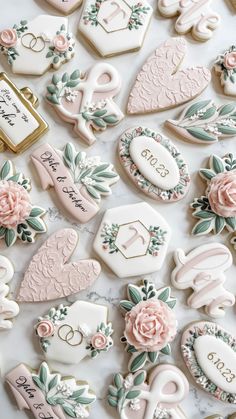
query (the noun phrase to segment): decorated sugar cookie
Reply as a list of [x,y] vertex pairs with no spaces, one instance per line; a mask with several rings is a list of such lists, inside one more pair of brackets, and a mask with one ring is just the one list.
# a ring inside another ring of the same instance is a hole
[[185,109],[178,120],[167,120],[165,125],[169,128],[181,138],[193,143],[206,144],[214,143],[221,139],[236,136],[236,103],[230,103],[217,107],[212,100],[204,100],[202,101],[196,102]]
[[36,419],[43,419],[50,418],[57,419],[80,418],[85,418],[89,417],[90,406],[95,402],[96,398],[87,382],[83,381],[77,381],[74,377],[70,376],[65,377],[58,373],[51,372],[46,362],[43,362],[39,367],[38,371],[34,371],[24,364],[20,364],[6,375],[5,379],[15,397],[19,410],[30,410]]
[[208,85],[211,79],[211,73],[206,67],[192,67],[179,70],[179,67],[186,54],[187,48],[186,41],[182,38],[170,38],[159,47],[150,55],[137,75],[136,80],[131,90],[128,101],[127,110],[127,114],[137,114],[161,111],[180,105],[193,99],[202,93],[202,92]]
[[66,15],[69,15],[81,5],[82,0],[46,0],[47,2],[60,12]]
[[64,73],[61,77],[57,74],[52,77],[52,84],[48,85],[46,98],[59,116],[64,120],[74,125],[74,131],[78,137],[89,144],[95,143],[96,139],[93,131],[104,131],[107,127],[117,125],[123,117],[123,114],[113,100],[121,88],[121,79],[116,69],[108,63],[98,63],[83,75],[77,70],[70,74]]
[[120,307],[124,313],[125,326],[124,335],[120,340],[126,344],[126,351],[131,354],[131,358],[128,367],[132,373],[144,367],[146,363],[151,363],[156,364],[160,354],[170,355],[171,351],[170,343],[173,341],[177,332],[177,321],[173,309],[176,304],[176,299],[171,296],[171,289],[168,287],[157,289],[154,283],[145,280],[139,285],[128,284],[127,293],[128,299],[120,301]]
[[119,176],[113,170],[113,164],[102,162],[99,156],[91,157],[87,157],[86,152],[77,152],[72,143],[67,143],[62,152],[53,148],[48,144],[44,144],[34,151],[31,157],[40,178],[42,187],[44,190],[50,187],[54,188],[58,199],[67,212],[71,217],[79,222],[84,223],[88,221],[97,214],[102,196],[106,196],[111,194],[111,186],[119,180]]
[[219,243],[209,243],[211,244],[202,245],[191,251],[186,255],[182,249],[176,249],[174,256],[176,266],[171,275],[172,284],[178,289],[185,289],[192,288],[193,292],[187,300],[187,304],[192,308],[198,309],[205,306],[205,311],[209,316],[217,318],[225,315],[225,308],[235,304],[235,296],[224,288],[224,283],[226,279],[224,272],[232,265],[232,257],[231,253],[227,247]]
[[187,1],[179,0],[158,0],[158,8],[161,14],[166,17],[171,17],[178,16],[178,17],[175,23],[175,31],[182,35],[191,31],[193,37],[197,40],[202,41],[206,41],[212,37],[214,31],[219,25],[221,19],[218,13],[217,13],[211,8],[212,0],[191,0]]
[[131,179],[139,189],[150,197],[158,201],[170,202],[179,200],[184,197],[188,190],[190,182],[190,177],[187,165],[179,152],[171,141],[160,134],[150,129],[138,126],[138,127],[129,129],[123,133],[119,141],[119,155],[120,161],[126,172]]
[[33,257],[24,275],[17,298],[21,302],[32,302],[45,301],[62,298],[79,292],[87,288],[96,280],[100,273],[101,269],[100,265],[97,261],[92,259],[68,262],[77,246],[78,238],[76,231],[70,228],[64,228],[51,235],[39,249]]
[[11,246],[16,242],[17,238],[26,244],[34,243],[36,234],[42,233],[46,233],[46,226],[42,218],[46,211],[42,208],[31,204],[29,194],[31,188],[30,179],[24,177],[22,173],[16,171],[11,161],[7,159],[0,170],[0,239],[4,239],[5,243],[9,248]]
[[233,414],[228,416],[224,418],[222,415],[218,414],[212,415],[205,418],[206,419],[236,419],[236,413]]
[[109,386],[108,395],[108,402],[112,407],[116,408],[118,414],[121,419],[149,419],[153,418],[158,419],[187,419],[179,404],[188,396],[189,386],[187,379],[180,369],[170,364],[162,364],[155,367],[151,372],[147,381],[147,373],[143,370],[123,376],[122,374],[118,373],[114,375],[113,384]]
[[112,324],[107,322],[108,309],[104,306],[84,301],[77,301],[70,306],[61,305],[56,308],[52,307],[45,316],[39,318],[38,322],[35,326],[36,335],[39,337],[40,345],[47,360],[53,360],[68,364],[77,364],[84,358],[88,356],[94,358],[103,353],[105,353],[113,346],[113,340],[111,336],[113,332]]
[[211,155],[209,162],[209,168],[205,169],[200,169],[199,174],[207,183],[207,187],[205,195],[195,199],[191,206],[193,210],[193,216],[198,219],[192,231],[192,234],[197,235],[204,235],[210,233],[211,231],[215,234],[219,234],[224,228],[231,232],[236,231],[236,160],[231,152],[224,157],[221,158],[216,155]]
[[130,51],[134,51],[140,49],[143,43],[146,32],[150,22],[153,10],[149,3],[145,0],[138,1],[136,0],[97,0],[85,0],[84,7],[79,24],[79,30],[95,48],[101,56],[106,57]]
[[107,210],[104,216],[95,238],[94,243],[94,250],[116,275],[121,278],[146,274],[154,272],[160,269],[164,261],[170,237],[170,229],[164,218],[145,202],[118,207]]
[[186,329],[182,335],[181,348],[184,360],[197,385],[220,401],[228,403],[235,404],[236,398],[236,339],[232,334],[213,322],[208,322],[203,321],[190,324]]
[[7,285],[11,280],[14,274],[14,269],[11,263],[8,258],[7,258],[0,254],[0,330],[11,329],[13,325],[11,319],[17,316],[19,312],[19,308],[18,304],[14,301],[8,299],[7,297],[9,293],[9,286]]
[[4,150],[5,146],[15,153],[19,153],[23,151],[33,144],[36,141],[49,129],[47,124],[35,109],[38,103],[38,99],[28,87],[26,87],[19,89],[12,83],[5,73],[0,73],[0,151]]
[[216,72],[220,77],[221,85],[223,86],[224,92],[225,94],[229,95],[236,96],[236,46],[234,45],[233,45],[222,54],[218,56],[215,63],[214,68]]
[[20,74],[41,75],[51,68],[58,69],[64,63],[70,60],[74,54],[74,46],[75,42],[72,34],[68,32],[68,22],[67,18],[47,15],[41,15],[28,22],[27,20],[21,20],[19,24],[15,24],[12,28],[3,28],[0,32],[0,53],[5,56],[14,73]]

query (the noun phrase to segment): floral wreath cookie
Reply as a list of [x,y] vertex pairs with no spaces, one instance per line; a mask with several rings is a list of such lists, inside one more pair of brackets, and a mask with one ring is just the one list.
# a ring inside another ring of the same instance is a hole
[[192,215],[199,220],[194,227],[191,234],[198,235],[204,235],[213,231],[214,234],[219,234],[224,228],[233,233],[236,229],[236,194],[235,190],[236,186],[236,160],[231,152],[224,157],[222,159],[216,155],[211,155],[209,162],[209,168],[200,170],[199,174],[207,183],[206,194],[197,199],[196,197],[190,207],[194,210]]
[[125,377],[119,373],[115,374],[113,380],[113,384],[109,386],[108,395],[108,402],[110,406],[116,408],[121,419],[131,419],[135,417],[137,419],[182,419],[187,418],[178,404],[185,399],[188,394],[189,388],[188,382],[184,374],[175,366],[168,364],[162,364],[155,367],[151,372],[148,379],[146,371],[142,370],[134,373],[130,373]]
[[72,34],[68,32],[68,19],[63,17],[58,17],[47,15],[41,15],[29,22],[22,19],[19,25],[14,25],[12,29],[3,29],[0,33],[0,53],[7,57],[8,62],[12,69],[13,73],[20,74],[41,75],[51,68],[58,69],[64,63],[70,60],[74,55],[74,49],[75,41]]
[[78,363],[87,356],[95,358],[101,353],[107,352],[113,346],[113,340],[111,336],[113,333],[112,324],[107,322],[108,309],[104,306],[82,301],[77,301],[69,307],[62,304],[56,308],[52,307],[44,317],[39,317],[38,322],[35,327],[36,334],[39,338],[40,344],[46,359],[53,360],[69,364],[73,364]]
[[215,63],[214,68],[216,72],[220,77],[220,80],[222,87],[223,85],[224,93],[228,95],[236,96],[236,46],[234,45],[233,45],[222,54],[218,56]]
[[16,399],[19,410],[25,409],[30,410],[36,419],[43,418],[67,419],[70,418],[85,418],[89,417],[89,411],[90,405],[94,403],[96,398],[87,382],[83,381],[77,381],[73,376],[61,376],[61,374],[51,372],[47,363],[43,362],[40,366],[38,372],[31,369],[24,364],[20,364],[6,375],[5,379]]
[[47,212],[42,208],[31,204],[29,196],[29,192],[31,188],[30,179],[24,177],[22,173],[15,171],[12,161],[6,160],[0,170],[0,239],[4,239],[7,246],[10,247],[16,242],[17,238],[26,244],[34,243],[36,234],[42,233],[46,233],[46,226],[41,217]]
[[167,355],[171,353],[170,341],[172,342],[177,332],[177,321],[173,309],[176,304],[176,299],[171,296],[171,291],[170,287],[161,288],[157,290],[154,283],[144,280],[140,286],[129,284],[127,288],[128,300],[121,300],[120,307],[125,314],[125,326],[124,335],[120,340],[126,344],[126,351],[131,354],[131,358],[129,362],[129,371],[134,372],[144,367],[147,362],[156,364],[160,353]]

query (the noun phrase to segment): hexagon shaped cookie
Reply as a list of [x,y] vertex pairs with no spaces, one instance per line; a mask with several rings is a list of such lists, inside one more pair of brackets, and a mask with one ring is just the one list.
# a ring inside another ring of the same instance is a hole
[[170,238],[170,229],[164,218],[149,205],[145,201],[137,204],[122,206],[107,210],[96,235],[94,243],[94,249],[101,258],[119,278],[149,274],[160,269],[164,260]]
[[89,43],[93,45],[100,55],[104,57],[120,54],[125,52],[137,50],[141,48],[151,17],[153,10],[146,0],[139,1],[135,0],[86,0],[79,24],[79,31],[85,36]]

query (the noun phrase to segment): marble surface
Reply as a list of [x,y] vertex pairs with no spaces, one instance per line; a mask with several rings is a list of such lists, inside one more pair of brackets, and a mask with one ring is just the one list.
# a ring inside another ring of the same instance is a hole
[[[13,296],[17,290],[32,256],[47,237],[59,228],[73,226],[79,235],[79,243],[72,260],[94,256],[92,249],[92,243],[105,209],[122,204],[135,203],[145,199],[168,220],[172,229],[172,237],[164,265],[160,271],[149,276],[159,287],[170,284],[170,273],[173,268],[173,252],[178,246],[188,251],[198,245],[216,240],[227,245],[230,243],[227,232],[217,237],[191,237],[190,232],[194,223],[189,206],[193,198],[204,192],[205,185],[199,178],[196,171],[201,167],[205,167],[209,154],[215,153],[221,156],[230,151],[236,151],[235,139],[228,139],[209,146],[192,145],[177,139],[163,128],[163,121],[168,118],[176,118],[183,107],[148,116],[126,117],[118,126],[98,135],[98,142],[90,148],[81,143],[74,135],[71,127],[55,116],[54,112],[41,98],[52,75],[48,73],[40,77],[13,76],[2,58],[0,66],[0,70],[8,72],[18,87],[29,86],[40,98],[39,110],[50,125],[50,130],[38,144],[46,141],[59,148],[69,140],[82,150],[87,150],[90,156],[102,154],[104,160],[113,162],[121,177],[120,182],[113,187],[113,196],[103,199],[100,213],[92,221],[85,225],[75,224],[63,216],[53,192],[42,191],[35,171],[30,161],[30,153],[36,145],[21,156],[14,156],[8,152],[1,156],[0,162],[6,157],[11,158],[20,170],[32,178],[31,201],[47,208],[46,220],[48,228],[48,233],[38,237],[35,244],[27,247],[19,242],[11,249],[6,249],[2,243],[0,249],[2,254],[10,258],[14,264],[16,272],[11,287]],[[189,164],[192,182],[188,195],[180,202],[168,204],[157,204],[138,191],[128,179],[119,164],[117,157],[117,139],[125,129],[140,123],[170,135]],[[120,280],[102,264],[102,274],[91,289],[62,301],[55,301],[55,304],[64,303],[79,298],[93,302],[107,305],[109,309],[109,317],[113,322],[115,330],[114,337],[115,345],[111,351],[97,361],[87,359],[76,366],[50,364],[64,374],[72,374],[82,380],[88,380],[97,393],[98,401],[92,408],[90,419],[107,419],[116,417],[116,412],[107,406],[106,399],[107,388],[111,381],[113,373],[119,371],[126,372],[128,357],[119,341],[124,325],[118,306],[119,300],[124,297],[128,281],[135,282],[138,278]],[[0,351],[2,359],[2,379],[0,393],[1,419],[27,418],[28,413],[18,411],[12,396],[3,382],[4,374],[21,362],[37,368],[43,357],[33,331],[33,326],[38,316],[44,314],[53,303],[21,304],[20,313],[11,331],[0,332]],[[173,358],[162,356],[161,361],[173,362],[183,369],[190,381],[190,395],[183,405],[187,418],[201,419],[208,415],[218,412],[225,415],[233,412],[233,408],[216,401],[195,386],[183,363],[180,352],[179,342],[183,328],[191,321],[208,318],[204,313],[189,309],[186,305],[187,292],[174,290],[173,294],[179,299],[176,310],[179,326],[179,333],[174,344]],[[116,100],[125,112],[127,97],[137,71],[153,49],[170,36],[175,35],[173,27],[174,19],[162,19],[156,11],[156,1],[152,1],[154,9],[154,14],[143,47],[140,51],[106,59],[119,70],[123,78],[123,89]],[[235,30],[236,16],[229,2],[225,0],[214,0],[212,5],[222,16],[222,25],[215,32],[211,40],[205,43],[195,42],[189,34],[187,37],[189,49],[183,66],[201,64],[211,67],[214,59],[224,48],[235,42]],[[9,27],[22,18],[30,19],[41,13],[58,14],[43,0],[1,0],[0,28]],[[101,58],[77,35],[76,44],[76,54],[73,60],[64,66],[61,71],[71,71],[79,66],[83,71]],[[201,98],[212,98],[219,104],[227,102],[217,78],[213,74],[213,81]],[[225,318],[219,320],[219,324],[226,326],[229,331],[235,332],[235,307],[228,310]],[[235,275],[236,271],[234,264],[227,273],[227,288],[236,294]],[[76,34],[81,8],[69,17],[71,31]]]

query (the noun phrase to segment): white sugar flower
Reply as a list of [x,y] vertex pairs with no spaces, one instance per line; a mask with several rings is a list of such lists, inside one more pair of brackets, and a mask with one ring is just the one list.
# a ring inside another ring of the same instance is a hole
[[129,406],[132,409],[130,410],[137,411],[141,409],[140,403],[140,399],[136,398],[132,400],[131,399]]
[[91,167],[98,166],[100,163],[100,157],[98,156],[94,156],[96,157],[91,157],[87,159],[86,164],[88,168]]
[[79,404],[75,407],[74,411],[77,418],[85,418],[89,417],[89,413],[88,411],[83,405]]
[[158,407],[157,408],[154,414],[154,419],[170,419],[171,417],[168,412],[167,409],[162,409]]
[[87,185],[91,186],[95,184],[96,182],[94,180],[87,176],[85,176],[82,180],[81,178],[81,183],[85,184],[83,185]]
[[64,95],[67,101],[70,102],[75,102],[76,97],[78,96],[79,92],[68,87],[67,86],[64,90]]
[[124,381],[124,388],[127,389],[131,388],[133,385],[133,378],[132,374],[128,374],[128,375]]

